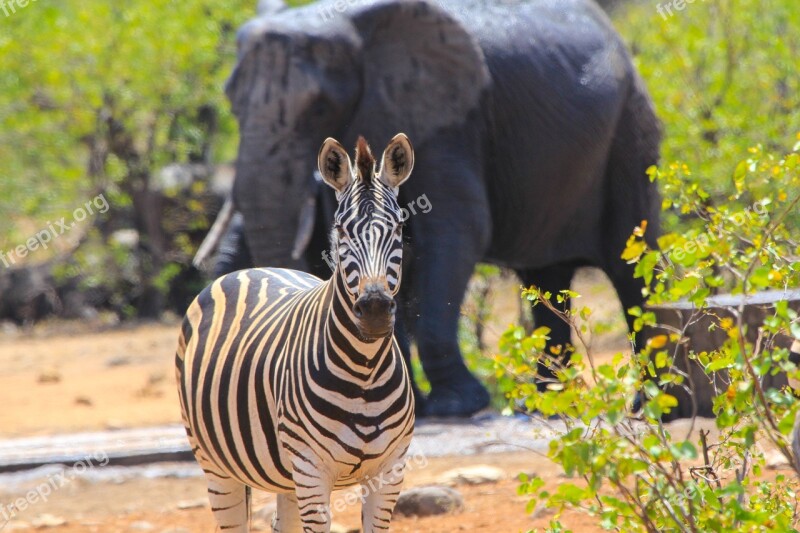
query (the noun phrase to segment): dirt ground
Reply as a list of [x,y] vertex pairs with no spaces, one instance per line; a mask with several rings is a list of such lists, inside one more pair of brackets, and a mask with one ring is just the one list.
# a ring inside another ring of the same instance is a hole
[[[4,532],[36,523],[49,515],[54,524],[64,519],[65,524],[48,527],[47,531],[70,533],[87,532],[121,532],[143,530],[162,532],[213,532],[215,528],[206,497],[203,479],[196,477],[189,479],[133,479],[122,482],[90,484],[81,480],[77,480],[51,496],[46,504],[35,506],[19,514]],[[464,510],[455,514],[422,518],[395,517],[390,530],[397,533],[426,532],[448,533],[458,531],[515,532],[545,527],[553,515],[546,510],[539,510],[530,515],[525,514],[527,498],[516,493],[518,483],[513,477],[519,472],[536,473],[547,480],[547,487],[552,490],[560,481],[556,467],[535,454],[517,453],[468,457],[469,464],[487,464],[504,469],[508,477],[496,483],[458,487],[464,498]],[[436,481],[446,470],[465,465],[465,457],[430,459],[424,470],[410,471],[405,483],[407,487],[426,485]],[[333,520],[346,531],[358,531],[360,505],[347,506],[341,514],[334,513]],[[258,492],[254,497],[255,520],[254,525],[258,530],[269,531],[268,522],[260,519],[262,508],[270,509],[275,496]],[[561,518],[561,522],[573,529],[587,532],[601,531],[590,517],[569,513]],[[333,503],[344,496],[344,491],[334,494]]]
[[[180,418],[172,365],[178,330],[178,319],[163,323],[111,328],[100,324],[46,324],[25,331],[6,327],[0,335],[0,438],[40,435],[176,423]],[[79,478],[47,499],[14,517],[3,532],[50,523],[48,529],[55,532],[116,531],[212,532],[214,528],[202,478],[143,478],[89,483]],[[425,518],[396,518],[391,529],[397,532],[437,532],[468,531],[513,532],[545,527],[553,515],[541,509],[528,516],[525,511],[526,497],[516,495],[518,472],[539,474],[551,489],[561,482],[558,469],[541,455],[527,452],[431,459],[426,468],[408,474],[406,487],[430,484],[443,472],[459,466],[485,464],[501,468],[507,476],[499,482],[461,488],[466,508],[458,514]],[[576,287],[585,297],[582,303],[592,306],[599,319],[618,324],[615,331],[600,344],[614,354],[614,346],[625,348],[620,311],[610,287],[595,273],[581,276]],[[495,298],[493,324],[487,327],[489,346],[508,323],[516,319],[516,282],[509,280]],[[575,531],[600,531],[592,517],[567,514],[560,521]],[[359,509],[353,505],[333,520],[347,528],[357,528]],[[273,495],[257,494],[254,508],[269,504]],[[0,487],[0,503],[9,503],[16,495]]]

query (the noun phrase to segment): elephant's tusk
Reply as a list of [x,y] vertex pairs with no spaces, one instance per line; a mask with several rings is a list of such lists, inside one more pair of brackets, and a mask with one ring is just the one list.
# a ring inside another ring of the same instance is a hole
[[302,207],[300,211],[298,222],[298,228],[293,247],[291,256],[293,260],[298,260],[306,250],[313,234],[316,212],[316,196],[310,196]]
[[233,217],[234,211],[233,200],[229,197],[223,205],[215,221],[200,246],[192,261],[194,267],[199,268],[203,265],[210,255],[215,252]]

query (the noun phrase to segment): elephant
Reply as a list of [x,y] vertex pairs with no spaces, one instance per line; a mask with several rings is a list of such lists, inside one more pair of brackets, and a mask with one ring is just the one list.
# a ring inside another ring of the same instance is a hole
[[[457,340],[460,306],[476,263],[489,262],[513,269],[524,283],[555,293],[568,287],[576,268],[589,264],[606,271],[625,309],[643,304],[642,283],[620,255],[634,227],[646,220],[645,240],[653,247],[659,231],[660,196],[646,169],[658,162],[661,127],[650,98],[626,48],[602,9],[592,0],[323,0],[297,8],[265,11],[239,29],[237,63],[225,88],[239,126],[240,139],[231,201],[240,217],[229,229],[217,269],[219,275],[241,264],[243,256],[257,265],[305,270],[327,278],[331,273],[325,264],[334,200],[313,176],[316,148],[329,135],[352,145],[360,134],[383,146],[397,130],[406,133],[416,148],[415,180],[400,193],[401,206],[425,196],[431,209],[408,216],[406,223],[407,249],[397,330],[407,357],[412,337],[431,388],[425,401],[417,391],[419,416],[467,417],[489,405],[488,391],[465,365]],[[569,342],[570,327],[541,305],[533,307],[535,323],[550,327],[549,347]],[[541,388],[554,374],[540,365]]]

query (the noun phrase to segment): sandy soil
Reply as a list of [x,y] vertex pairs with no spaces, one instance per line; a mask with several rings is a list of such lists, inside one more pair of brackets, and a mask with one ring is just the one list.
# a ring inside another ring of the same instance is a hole
[[[98,324],[48,324],[23,331],[6,328],[0,335],[0,438],[167,424],[180,421],[172,367],[179,323],[176,319],[163,323],[111,328]],[[48,529],[56,532],[111,531],[131,531],[214,532],[202,477],[184,479],[168,478],[152,479],[142,478],[94,483],[79,479],[23,512],[2,531],[29,527],[48,514],[67,523]],[[438,532],[467,531],[512,532],[545,527],[553,515],[542,509],[530,516],[525,514],[526,497],[516,495],[518,472],[534,473],[544,478],[549,488],[561,483],[557,468],[538,454],[522,453],[432,459],[426,468],[410,473],[405,486],[428,485],[443,471],[464,465],[487,464],[499,467],[507,474],[506,479],[492,484],[460,488],[465,498],[465,511],[451,516],[412,519],[399,517],[393,524],[392,532]],[[610,354],[626,346],[619,307],[609,286],[595,273],[580,275],[576,287],[585,296],[582,303],[594,307],[596,319],[617,325],[600,341],[600,346]],[[487,328],[487,341],[490,346],[507,324],[517,319],[516,282],[509,281],[495,293],[491,323]],[[561,517],[562,523],[582,532],[598,530],[592,517],[569,514]],[[359,509],[352,507],[333,520],[349,528],[357,527]],[[0,488],[0,503],[10,503],[16,495]],[[257,495],[256,507],[270,503],[272,495]]]
[[[78,480],[51,496],[47,503],[34,506],[16,516],[11,528],[36,523],[44,513],[65,521],[63,525],[51,527],[47,531],[70,533],[149,530],[169,532],[214,532],[214,523],[205,495],[205,488],[202,478],[185,479],[134,479],[119,483],[89,484]],[[531,516],[525,513],[527,498],[516,493],[518,483],[512,478],[519,472],[535,473],[545,478],[549,489],[555,488],[560,480],[555,466],[530,453],[519,453],[469,457],[469,464],[490,464],[505,470],[509,476],[500,482],[482,485],[457,487],[464,497],[465,509],[459,513],[437,517],[413,518],[397,517],[393,522],[391,532],[428,532],[447,533],[458,531],[513,532],[546,527],[553,514],[545,510],[537,510]],[[433,483],[447,470],[464,465],[465,458],[431,459],[426,468],[410,472],[406,481],[407,487]],[[358,528],[360,508],[357,504],[333,516],[334,522],[348,530]],[[562,523],[580,531],[601,531],[590,517],[574,514],[562,516]],[[270,514],[257,512],[263,508],[270,509],[275,496],[258,492],[253,498],[257,516]],[[268,523],[259,518],[254,519],[254,527],[269,532]],[[334,500],[345,497],[341,491],[334,495]]]

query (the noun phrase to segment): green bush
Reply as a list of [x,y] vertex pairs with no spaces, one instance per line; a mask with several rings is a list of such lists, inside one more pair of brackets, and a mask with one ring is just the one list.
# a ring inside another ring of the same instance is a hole
[[[686,374],[673,365],[683,330],[650,336],[643,350],[629,359],[618,354],[610,364],[596,364],[583,338],[590,329],[588,308],[559,314],[568,322],[583,345],[572,351],[570,366],[560,368],[543,352],[548,331],[541,327],[528,336],[521,327],[511,327],[502,338],[495,361],[496,373],[513,407],[523,402],[528,409],[562,419],[565,431],[551,441],[548,456],[579,482],[566,481],[553,493],[542,490],[542,480],[523,477],[519,492],[531,495],[531,508],[540,503],[560,511],[568,508],[590,513],[606,529],[633,531],[789,531],[796,527],[796,477],[779,475],[767,480],[762,475],[765,444],[784,456],[789,464],[795,465],[789,441],[799,405],[792,389],[766,389],[764,379],[780,371],[792,378],[800,378],[797,366],[788,360],[788,350],[773,343],[779,334],[800,340],[800,317],[782,300],[759,326],[756,342],[751,342],[740,310],[718,322],[728,337],[718,351],[688,354],[708,374],[727,370],[727,389],[713,401],[719,440],[711,443],[703,432],[697,440],[668,431],[660,419],[678,403],[663,387],[685,384]],[[669,195],[663,208],[672,213],[691,213],[703,220],[703,233],[695,229],[662,235],[659,250],[649,250],[641,238],[643,227],[635,229],[622,256],[636,263],[636,274],[649,282],[649,304],[690,300],[698,307],[693,319],[710,312],[705,303],[712,292],[750,293],[767,289],[783,290],[800,287],[800,228],[786,222],[800,204],[800,149],[778,158],[757,147],[731,173],[738,188],[726,203],[710,208],[707,192],[685,165],[672,165],[663,170],[651,169],[651,175]],[[539,359],[549,361],[557,370],[557,380],[542,394],[531,383]],[[654,313],[632,308],[638,330],[655,324]],[[549,305],[548,296],[531,287],[522,294],[537,305]],[[636,392],[643,391],[645,402],[640,414],[631,413],[630,402]],[[764,207],[758,209],[737,207],[746,199]],[[557,514],[549,530],[564,531]]]

